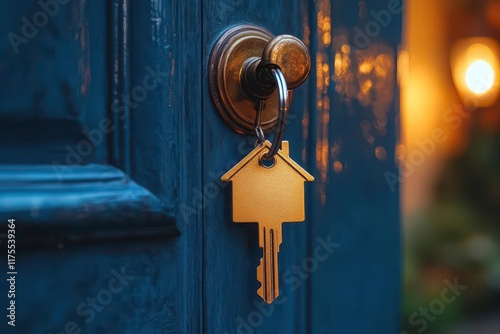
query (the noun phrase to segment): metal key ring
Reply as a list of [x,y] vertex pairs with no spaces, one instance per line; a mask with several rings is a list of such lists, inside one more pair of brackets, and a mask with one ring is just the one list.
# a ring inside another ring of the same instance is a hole
[[[289,107],[289,100],[288,89],[285,77],[280,68],[276,65],[271,64],[266,66],[270,71],[274,80],[275,80],[278,90],[278,97],[279,99],[278,114],[276,132],[269,152],[263,156],[263,160],[272,160],[275,156],[280,148],[284,133]],[[265,140],[262,128],[261,127],[261,116],[263,108],[263,103],[262,100],[257,113],[255,130],[260,142]]]
[[255,123],[255,130],[259,143],[263,143],[265,140],[265,135],[263,130],[261,126],[261,122],[262,114],[264,107],[264,100],[259,101],[259,105],[256,116]]

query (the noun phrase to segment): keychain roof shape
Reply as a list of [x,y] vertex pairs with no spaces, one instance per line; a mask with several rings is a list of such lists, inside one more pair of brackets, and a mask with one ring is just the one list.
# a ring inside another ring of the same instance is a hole
[[[234,175],[238,173],[245,165],[255,158],[260,159],[262,155],[258,154],[265,150],[263,154],[268,152],[272,144],[267,140],[258,146],[249,154],[242,160],[236,165],[223,175],[221,178],[222,181],[231,181]],[[278,152],[276,156],[279,157],[304,178],[304,181],[313,182],[315,178],[293,160],[289,156],[289,141],[283,141],[281,149]]]
[[262,166],[260,159],[271,147],[271,143],[267,140],[258,146],[230,170],[220,178],[224,181],[233,181],[233,222],[254,222],[260,219],[269,219],[278,222],[300,222],[305,220],[304,195],[304,182],[312,182],[315,178],[289,157],[289,141],[283,141],[281,148],[276,155],[273,167]]

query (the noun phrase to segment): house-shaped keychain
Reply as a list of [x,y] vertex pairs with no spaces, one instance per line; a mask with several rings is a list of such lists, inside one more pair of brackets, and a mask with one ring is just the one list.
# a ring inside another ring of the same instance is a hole
[[283,222],[301,222],[305,220],[305,212],[304,183],[315,180],[312,176],[289,157],[289,144],[286,140],[281,143],[281,148],[268,165],[263,159],[264,155],[269,152],[271,144],[268,140],[257,147],[235,166],[221,177],[222,181],[232,181],[232,198],[233,219],[235,223],[259,223],[259,246],[264,250],[264,255],[257,270],[257,279],[262,284],[257,292],[267,303],[271,303],[279,294],[278,265],[278,254],[280,245],[282,241],[282,231],[281,227]]
[[312,182],[315,178],[289,157],[289,141],[283,141],[280,149],[276,155],[271,167],[266,166],[261,160],[271,147],[271,143],[267,140],[261,144],[230,170],[220,178],[224,181],[232,181],[233,205],[233,219],[235,223],[262,222],[266,220],[273,220],[277,222],[301,222],[305,220],[304,181]]

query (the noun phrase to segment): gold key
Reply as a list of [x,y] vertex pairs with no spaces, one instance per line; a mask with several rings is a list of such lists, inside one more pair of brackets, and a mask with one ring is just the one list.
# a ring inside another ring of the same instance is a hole
[[304,182],[310,182],[314,180],[312,176],[289,157],[289,144],[286,140],[281,143],[281,148],[271,161],[263,160],[264,155],[270,151],[271,143],[267,140],[258,146],[222,177],[222,181],[231,181],[233,194],[232,205],[234,223],[241,223],[257,222],[259,226],[259,245],[263,250],[263,256],[257,269],[257,280],[261,283],[261,287],[257,290],[258,295],[269,305],[279,296],[278,258],[278,254],[282,240],[282,222],[301,222],[305,220],[304,188]]

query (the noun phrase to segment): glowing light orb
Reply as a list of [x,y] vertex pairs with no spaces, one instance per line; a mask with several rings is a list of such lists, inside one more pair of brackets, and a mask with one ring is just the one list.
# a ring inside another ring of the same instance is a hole
[[495,72],[492,67],[489,63],[483,60],[477,60],[470,65],[467,69],[465,78],[468,89],[473,93],[477,95],[481,95],[486,93],[493,87],[495,80]]

